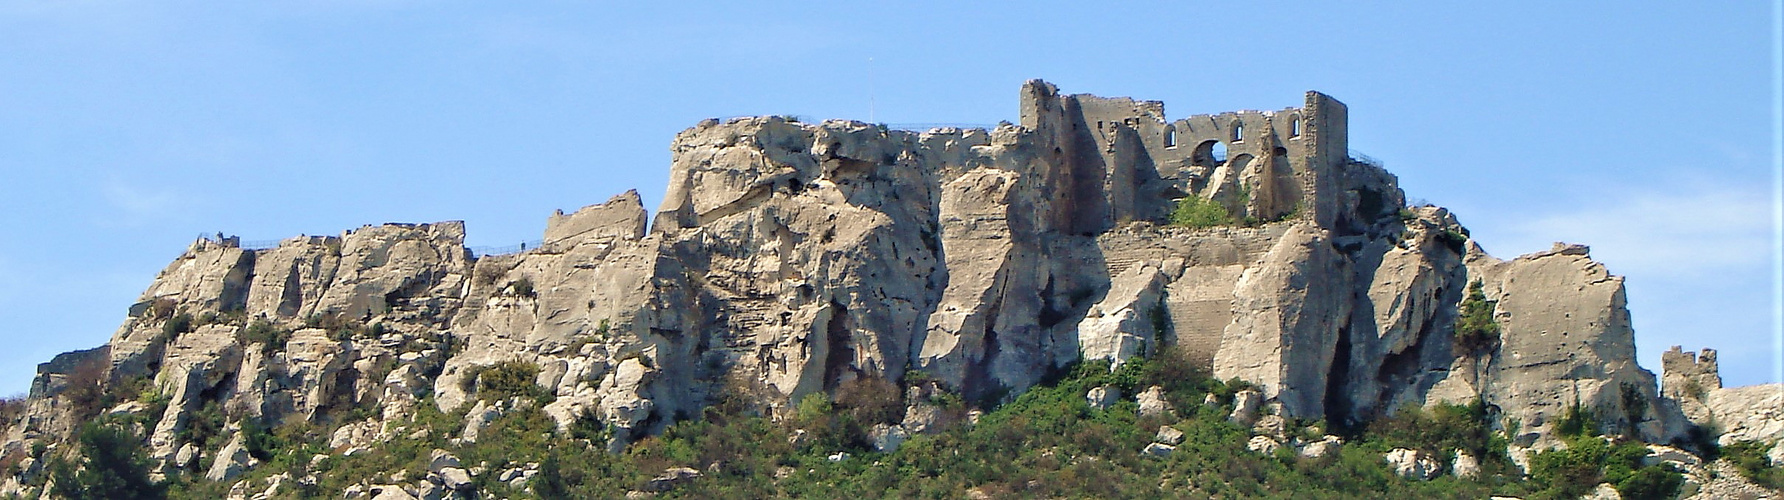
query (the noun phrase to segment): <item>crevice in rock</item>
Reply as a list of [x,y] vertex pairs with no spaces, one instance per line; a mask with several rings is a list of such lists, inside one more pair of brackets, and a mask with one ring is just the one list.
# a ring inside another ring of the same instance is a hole
[[976,402],[979,407],[986,408],[993,407],[1007,390],[991,374],[991,368],[1001,352],[996,325],[1001,309],[1002,301],[994,301],[984,315],[984,328],[982,342],[982,358],[977,360],[967,359],[961,391],[968,400]]
[[840,302],[832,301],[830,305],[833,312],[826,328],[827,351],[824,361],[824,370],[823,387],[826,392],[833,390],[844,381],[843,377],[854,378],[857,374],[853,362],[856,357],[852,336],[853,324],[849,310]]
[[1351,391],[1350,382],[1352,369],[1351,364],[1352,350],[1351,326],[1347,324],[1339,328],[1335,350],[1330,371],[1327,376],[1327,385],[1324,396],[1324,404],[1327,420],[1341,427],[1353,426],[1353,414],[1349,395]]

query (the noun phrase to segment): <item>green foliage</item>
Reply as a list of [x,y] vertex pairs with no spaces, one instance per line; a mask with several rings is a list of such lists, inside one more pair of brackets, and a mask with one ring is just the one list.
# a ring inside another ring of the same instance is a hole
[[336,312],[329,313],[316,313],[305,319],[304,324],[306,328],[316,328],[325,330],[332,341],[346,341],[365,336],[369,332],[363,323]]
[[1574,404],[1554,426],[1555,434],[1563,439],[1566,448],[1537,453],[1530,458],[1531,499],[1553,499],[1576,498],[1589,492],[1602,482],[1615,486],[1622,498],[1639,499],[1659,499],[1674,498],[1683,482],[1683,476],[1667,465],[1642,466],[1642,460],[1648,453],[1647,446],[1636,440],[1616,440],[1598,436],[1599,422],[1592,412]]
[[285,445],[260,422],[258,418],[244,418],[240,424],[244,447],[249,454],[256,459],[263,461],[271,460],[276,452]]
[[1193,228],[1204,228],[1225,225],[1233,225],[1235,221],[1227,209],[1216,202],[1204,199],[1198,196],[1189,196],[1177,200],[1177,204],[1169,217],[1169,222],[1173,225],[1183,226]]
[[540,462],[540,467],[537,474],[531,482],[534,494],[540,499],[549,500],[568,499],[573,498],[565,481],[558,453],[552,453],[547,455],[545,459]]
[[[331,429],[300,421],[274,426],[248,417],[240,430],[249,453],[262,461],[242,479],[257,482],[276,474],[319,478],[314,486],[288,482],[296,498],[331,496],[370,477],[397,482],[420,480],[432,449],[442,449],[489,471],[472,479],[485,496],[509,498],[610,498],[641,488],[667,467],[693,467],[705,475],[659,495],[665,498],[959,498],[969,489],[1002,498],[1482,498],[1499,493],[1549,499],[1608,480],[1631,499],[1677,491],[1677,473],[1640,466],[1641,446],[1586,437],[1566,451],[1538,455],[1540,479],[1524,485],[1504,454],[1505,438],[1491,429],[1492,409],[1482,403],[1406,409],[1348,436],[1346,447],[1319,459],[1303,459],[1290,450],[1267,456],[1246,450],[1251,430],[1228,422],[1233,393],[1250,384],[1213,379],[1181,348],[1167,347],[1144,359],[1130,359],[1113,371],[1107,361],[1079,362],[983,414],[974,424],[964,423],[968,403],[946,390],[933,391],[926,401],[943,409],[938,433],[915,436],[891,454],[874,452],[864,434],[875,423],[901,421],[906,403],[902,384],[861,376],[828,391],[808,394],[774,418],[758,414],[762,407],[738,402],[757,398],[748,386],[724,389],[741,395],[710,406],[699,419],[678,421],[614,454],[605,449],[614,429],[591,412],[578,416],[562,433],[539,401],[521,401],[480,431],[476,443],[457,442],[465,412],[443,413],[425,396],[409,420],[385,423],[399,437],[348,457],[323,449]],[[1445,456],[1459,448],[1481,457],[1483,476],[1469,481],[1446,475],[1430,481],[1411,481],[1395,475],[1382,460],[1382,452],[1395,447],[1417,448]],[[537,366],[512,361],[466,372],[466,382],[479,398],[541,397]],[[1092,410],[1083,397],[1090,388],[1112,384],[1130,395],[1158,385],[1177,412],[1141,418],[1131,397],[1105,410]],[[222,426],[221,410],[212,403],[194,413],[184,440],[214,444]],[[229,488],[186,473],[170,474],[173,495],[183,498],[222,497]],[[1163,424],[1184,432],[1184,440],[1168,458],[1139,454]],[[528,491],[495,481],[499,471],[538,463]],[[1325,422],[1289,421],[1289,430],[1302,438],[1316,438]],[[934,384],[924,372],[909,371],[904,386]],[[1575,409],[1572,419],[1590,422],[1590,412]],[[852,458],[834,462],[825,457],[846,451]],[[387,479],[394,471],[408,471],[408,478]],[[788,438],[804,430],[798,443]]]
[[609,438],[611,433],[606,423],[599,418],[594,412],[585,410],[567,427],[571,438],[588,440],[593,443],[603,443]]
[[65,381],[65,387],[61,394],[69,403],[74,415],[80,419],[90,418],[116,402],[116,396],[107,390],[107,376],[109,369],[109,360],[103,357],[95,357],[79,362],[68,375]]
[[1635,385],[1625,382],[1620,385],[1620,393],[1627,424],[1623,429],[1624,436],[1633,439],[1639,436],[1638,425],[1644,418],[1648,408],[1648,397],[1639,390]]
[[512,295],[522,297],[536,297],[536,293],[532,280],[528,277],[523,276],[511,283],[510,288]]
[[1404,448],[1419,449],[1437,456],[1446,456],[1458,449],[1465,450],[1482,459],[1483,464],[1504,458],[1506,442],[1491,431],[1490,417],[1483,401],[1478,399],[1467,405],[1440,403],[1428,411],[1412,403],[1396,411],[1393,416],[1378,418],[1368,424],[1367,431],[1369,438],[1384,444],[1386,448]]
[[1784,467],[1771,466],[1765,454],[1770,447],[1760,442],[1738,442],[1721,448],[1722,457],[1734,464],[1741,472],[1742,476],[1755,483],[1773,489],[1784,489]]
[[1651,466],[1636,470],[1623,479],[1615,483],[1616,488],[1622,498],[1628,500],[1663,500],[1675,498],[1684,482],[1682,475],[1667,468]]
[[1487,300],[1482,283],[1476,280],[1469,285],[1468,293],[1461,304],[1455,328],[1454,349],[1458,354],[1479,354],[1489,352],[1498,347],[1500,340],[1500,328],[1494,317],[1497,302]]
[[1437,240],[1445,245],[1453,251],[1459,254],[1464,252],[1469,237],[1467,233],[1456,229],[1446,228],[1442,232],[1437,234]]
[[198,410],[189,414],[185,426],[176,433],[176,438],[180,441],[193,444],[202,449],[214,449],[222,444],[218,440],[222,435],[225,425],[225,415],[217,401],[209,399]]
[[466,374],[464,379],[468,389],[474,390],[479,398],[489,400],[503,400],[515,397],[528,397],[546,403],[552,399],[550,394],[535,382],[540,369],[536,364],[516,361],[507,361],[491,365],[473,368]]
[[175,315],[163,323],[161,333],[163,338],[170,341],[182,334],[191,332],[194,328],[194,319],[190,314],[182,312]]
[[151,464],[146,452],[143,438],[120,426],[103,421],[92,421],[83,425],[77,436],[79,458],[73,462],[60,458],[51,460],[50,472],[55,484],[52,493],[61,498],[80,499],[150,499],[167,498],[165,485],[152,481],[149,476]]
[[284,349],[290,338],[291,331],[280,327],[263,319],[257,319],[241,331],[240,337],[242,342],[248,344],[260,344],[262,354],[269,355]]
[[1409,208],[1401,208],[1398,212],[1398,217],[1403,223],[1412,221],[1417,219],[1417,214]]
[[837,387],[835,404],[838,408],[856,423],[868,426],[880,423],[898,423],[904,415],[903,391],[898,385],[879,377],[862,377],[844,382]]
[[1566,439],[1599,436],[1601,424],[1592,411],[1584,408],[1580,404],[1576,403],[1569,407],[1564,415],[1553,424],[1555,434]]

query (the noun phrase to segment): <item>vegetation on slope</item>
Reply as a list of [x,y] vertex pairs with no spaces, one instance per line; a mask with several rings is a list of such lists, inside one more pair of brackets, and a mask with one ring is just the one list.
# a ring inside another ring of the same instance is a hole
[[[479,492],[504,498],[604,498],[648,488],[653,478],[673,467],[689,467],[703,474],[660,493],[667,498],[817,497],[956,498],[969,489],[996,497],[1145,498],[1478,498],[1505,494],[1533,499],[1578,497],[1603,481],[1615,485],[1624,498],[1672,498],[1680,488],[1680,474],[1663,465],[1641,466],[1646,449],[1640,442],[1599,437],[1593,415],[1576,407],[1556,424],[1568,447],[1532,455],[1529,479],[1522,478],[1507,456],[1505,434],[1492,430],[1490,408],[1483,404],[1408,407],[1359,429],[1344,430],[1347,445],[1321,458],[1304,458],[1286,446],[1268,455],[1247,450],[1252,431],[1228,421],[1234,394],[1247,384],[1214,380],[1192,370],[1180,354],[1169,349],[1154,360],[1132,360],[1113,371],[1102,361],[1081,363],[968,423],[968,403],[942,391],[927,399],[954,423],[939,433],[915,436],[891,453],[874,453],[867,429],[902,419],[904,390],[887,380],[859,379],[836,390],[837,397],[807,396],[779,421],[756,413],[741,391],[709,408],[700,419],[680,422],[615,454],[607,451],[608,430],[595,418],[582,418],[562,431],[540,409],[544,391],[526,389],[530,366],[502,365],[480,371],[480,395],[511,408],[470,442],[460,441],[465,412],[443,413],[423,399],[409,420],[389,423],[398,439],[349,454],[325,448],[331,430],[303,421],[270,426],[248,417],[240,424],[248,452],[262,463],[242,477],[256,485],[276,474],[316,480],[286,480],[280,498],[334,497],[355,484],[413,483],[424,478],[434,449],[450,451],[468,467],[488,471],[472,478]],[[147,482],[142,416],[112,414],[82,428],[75,453],[36,452],[48,458],[56,492],[76,498],[115,497],[123,487],[142,498],[221,498],[233,483],[206,482],[200,474],[206,465],[173,473],[161,484]],[[1382,459],[1394,448],[1416,449],[1446,459],[1459,449],[1480,458],[1481,475],[1466,480],[1447,473],[1427,482],[1398,477]],[[1130,395],[1160,385],[1175,413],[1143,418],[1131,398],[1099,411],[1084,396],[1092,387],[1113,386]],[[1184,433],[1183,442],[1165,458],[1140,453],[1166,424]],[[193,439],[217,445],[224,430],[204,409],[195,418]],[[1312,441],[1324,432],[1324,422],[1290,421],[1289,434]],[[495,472],[518,468],[537,470],[522,486],[499,482]],[[1730,456],[1758,456],[1759,450],[1731,447]],[[1758,477],[1776,477],[1759,456]],[[923,384],[923,374],[913,371],[906,384]]]

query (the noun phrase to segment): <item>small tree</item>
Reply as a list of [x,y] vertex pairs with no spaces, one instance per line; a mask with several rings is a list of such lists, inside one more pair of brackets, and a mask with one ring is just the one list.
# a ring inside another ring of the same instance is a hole
[[1202,228],[1234,224],[1234,219],[1225,207],[1211,200],[1207,200],[1197,196],[1189,196],[1179,200],[1169,219],[1171,224],[1195,228]]
[[549,500],[567,499],[572,497],[568,487],[564,480],[557,452],[552,452],[541,461],[539,470],[532,482],[534,493],[538,498]]
[[1482,283],[1477,280],[1469,285],[1468,294],[1461,304],[1459,317],[1456,322],[1454,348],[1460,354],[1478,354],[1490,351],[1498,346],[1500,341],[1500,329],[1493,316],[1498,302],[1487,300]]
[[78,435],[80,458],[76,463],[58,459],[51,463],[51,473],[55,483],[52,491],[56,496],[73,499],[166,499],[165,485],[152,481],[149,476],[151,466],[141,439],[125,429],[99,422],[89,422],[83,426]]

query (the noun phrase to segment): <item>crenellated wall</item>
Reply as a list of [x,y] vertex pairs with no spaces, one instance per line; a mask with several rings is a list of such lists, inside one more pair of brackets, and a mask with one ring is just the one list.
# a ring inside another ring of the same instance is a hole
[[1170,200],[1193,195],[1222,202],[1237,219],[1274,220],[1305,216],[1322,227],[1333,228],[1341,208],[1336,179],[1348,159],[1347,107],[1328,95],[1308,91],[1303,107],[1269,111],[1236,111],[1167,120],[1162,102],[1083,94],[1059,95],[1052,85],[1031,81],[1023,88],[1021,125],[1054,137],[1061,150],[1056,153],[1071,173],[1070,195],[1076,198],[1103,197],[1071,222],[1081,232],[1098,232],[1131,220],[1163,220],[1172,207]]

